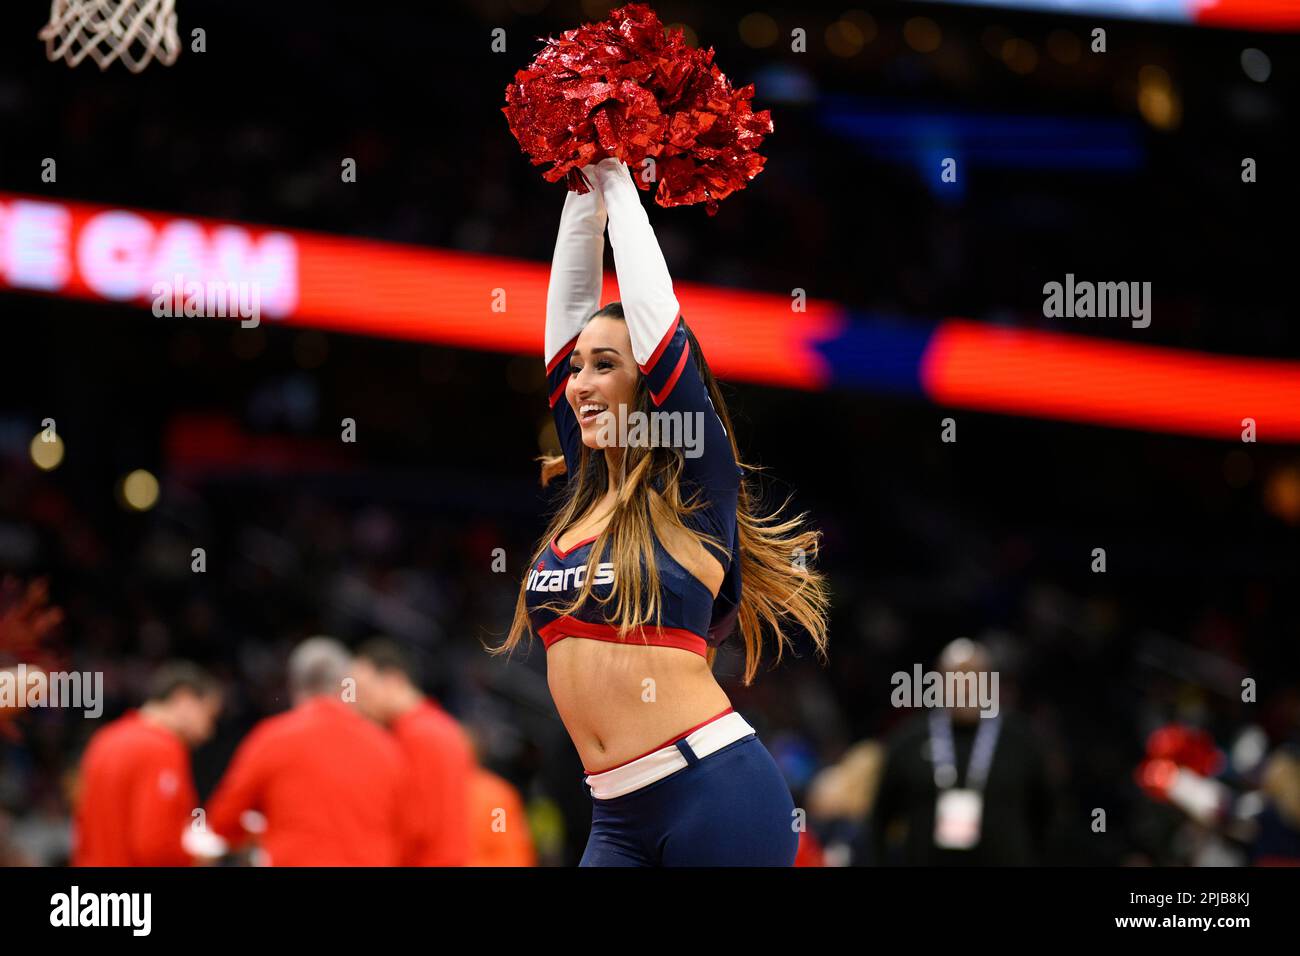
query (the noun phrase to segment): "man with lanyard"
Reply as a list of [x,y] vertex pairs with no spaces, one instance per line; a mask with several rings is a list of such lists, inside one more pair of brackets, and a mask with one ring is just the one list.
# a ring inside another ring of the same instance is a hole
[[[965,705],[922,711],[898,727],[887,739],[885,761],[865,836],[871,842],[856,854],[857,862],[914,865],[1034,865],[1042,862],[1052,800],[1042,745],[1024,719],[1008,710],[1003,702],[983,716],[979,700],[966,699]],[[977,687],[982,674],[989,687],[990,657],[983,645],[964,639],[952,642],[941,654],[936,669],[944,674],[946,687],[952,674],[963,679],[969,687]]]
[[984,789],[997,744],[1000,727],[1000,715],[980,718],[962,787],[958,787],[957,757],[953,739],[952,715],[948,709],[932,710],[929,715],[930,745],[934,781],[938,794],[935,811],[934,841],[936,846],[956,850],[967,850],[979,844],[983,815]]

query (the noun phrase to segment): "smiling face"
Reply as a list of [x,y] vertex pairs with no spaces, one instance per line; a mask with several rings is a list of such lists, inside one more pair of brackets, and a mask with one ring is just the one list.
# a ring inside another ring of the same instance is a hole
[[[580,426],[582,441],[589,449],[602,447],[599,439],[606,416],[616,416],[620,406],[626,406],[624,415],[632,411],[636,387],[640,374],[632,354],[630,337],[626,323],[618,318],[595,317],[584,327],[569,358],[570,374],[566,388],[566,399],[574,411]],[[611,420],[607,430],[610,435],[618,433]]]

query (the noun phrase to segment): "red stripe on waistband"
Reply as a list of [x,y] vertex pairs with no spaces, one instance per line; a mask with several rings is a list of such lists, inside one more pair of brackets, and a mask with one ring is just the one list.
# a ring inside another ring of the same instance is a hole
[[608,772],[617,769],[656,752],[681,740],[707,725],[734,711],[734,707],[728,707],[727,709],[649,750],[644,753],[601,771],[589,771],[584,769],[584,774],[593,775]]

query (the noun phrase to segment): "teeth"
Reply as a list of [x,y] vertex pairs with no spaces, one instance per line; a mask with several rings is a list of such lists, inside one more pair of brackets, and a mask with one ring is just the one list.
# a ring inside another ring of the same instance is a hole
[[582,405],[580,408],[580,414],[584,417],[592,413],[603,411],[608,406],[596,405]]

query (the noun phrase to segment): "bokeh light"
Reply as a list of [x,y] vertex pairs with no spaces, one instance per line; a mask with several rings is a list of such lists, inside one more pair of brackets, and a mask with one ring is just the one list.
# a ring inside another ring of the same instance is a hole
[[46,432],[42,431],[32,438],[29,448],[30,456],[33,463],[42,470],[47,471],[53,470],[59,466],[63,460],[65,451],[64,443],[57,433],[51,436],[53,441],[45,441]]
[[1264,495],[1266,507],[1276,516],[1290,525],[1300,524],[1300,466],[1288,465],[1272,472],[1267,480]]
[[1033,72],[1036,68],[1038,63],[1038,54],[1036,48],[1028,41],[1012,36],[1003,42],[1001,52],[1001,57],[1005,65],[1014,72],[1020,75],[1026,75]]
[[1255,48],[1246,48],[1241,55],[1241,65],[1243,70],[1248,77],[1258,83],[1265,83],[1271,75],[1271,59],[1262,51]]
[[936,22],[928,17],[913,17],[906,21],[903,28],[904,41],[914,50],[920,53],[931,53],[938,49],[942,42],[942,33]]
[[747,15],[739,21],[738,28],[741,39],[748,46],[752,48],[762,48],[769,47],[777,41],[779,34],[779,29],[775,19],[766,13],[755,12]]
[[147,511],[155,506],[159,497],[159,483],[153,474],[144,469],[138,469],[128,474],[122,481],[120,491],[122,500],[128,508],[138,511]]
[[1062,29],[1052,30],[1047,39],[1046,44],[1049,55],[1060,64],[1072,65],[1080,61],[1082,50],[1082,44],[1078,37],[1071,31]]
[[1146,65],[1139,70],[1137,99],[1139,111],[1144,119],[1153,127],[1163,130],[1175,129],[1181,121],[1182,110],[1180,98],[1174,88],[1168,73],[1161,67],[1154,65]]
[[875,19],[865,11],[857,9],[853,9],[844,12],[840,19],[857,27],[862,36],[863,44],[869,44],[874,41],[878,34],[878,29]]
[[825,41],[827,49],[834,55],[847,58],[857,55],[865,45],[866,39],[862,31],[857,24],[849,20],[840,19],[830,24],[825,30]]

